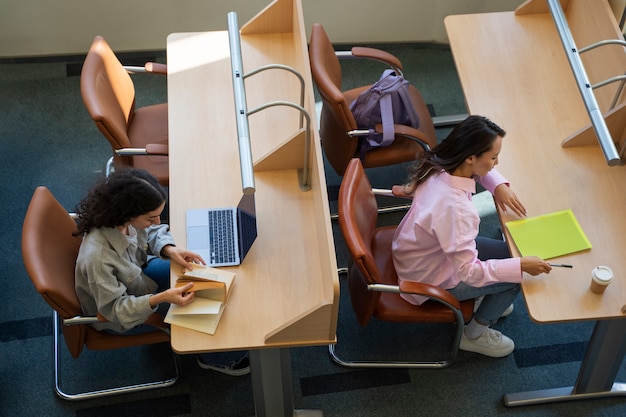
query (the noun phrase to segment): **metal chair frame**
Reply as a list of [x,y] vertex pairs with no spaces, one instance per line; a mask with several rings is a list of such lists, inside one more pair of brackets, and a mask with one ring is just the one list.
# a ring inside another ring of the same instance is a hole
[[[77,401],[103,397],[126,393],[138,392],[153,389],[169,387],[176,383],[179,377],[178,363],[175,354],[173,353],[174,360],[175,374],[172,378],[167,379],[127,385],[77,393],[69,393],[64,390],[61,385],[62,378],[61,371],[60,345],[59,334],[59,326],[60,318],[57,312],[53,310],[53,343],[54,355],[53,359],[54,363],[54,388],[57,395],[64,400]],[[84,317],[81,316],[61,321],[65,326],[95,323],[99,321],[97,317]]]

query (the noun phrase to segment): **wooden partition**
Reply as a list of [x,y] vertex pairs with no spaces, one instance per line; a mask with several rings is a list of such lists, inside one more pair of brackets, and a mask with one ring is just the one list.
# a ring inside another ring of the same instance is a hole
[[[299,0],[276,0],[240,29],[243,66],[246,74],[266,65],[280,64],[295,69],[304,79],[304,107],[311,117],[311,147],[310,151],[311,187],[309,191],[300,190],[298,175],[304,164],[305,130],[301,125],[300,112],[287,106],[269,107],[248,117],[255,171],[258,237],[241,266],[229,268],[237,275],[232,295],[216,334],[212,336],[179,327],[172,328],[172,347],[182,353],[216,350],[246,349],[334,343],[340,294],[322,156],[317,126],[302,11]],[[241,190],[228,36],[226,31],[171,34],[168,38],[168,91],[170,111],[170,167],[171,227],[177,243],[185,245],[185,211],[192,208],[232,206],[237,204]],[[290,72],[279,69],[268,69],[245,78],[247,108],[251,110],[268,102],[285,101],[299,104],[302,90],[299,79]],[[180,272],[174,268],[172,279]]]
[[[603,1],[587,0],[559,0],[585,71],[592,86],[615,77],[626,75],[626,47],[622,44],[607,44],[583,51],[587,47],[606,40],[624,40],[622,32],[608,3]],[[599,108],[604,117],[609,132],[617,146],[618,151],[623,161],[626,144],[622,137],[626,127],[626,88],[622,88],[622,83],[618,81],[594,88],[593,92]],[[572,133],[563,140],[563,147],[597,145],[597,137],[591,123]],[[534,14],[551,14],[546,0],[529,0],[516,9],[515,14],[519,16]]]

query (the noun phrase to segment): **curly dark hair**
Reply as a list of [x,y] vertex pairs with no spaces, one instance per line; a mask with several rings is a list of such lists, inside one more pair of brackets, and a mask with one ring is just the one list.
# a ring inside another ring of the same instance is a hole
[[104,179],[93,186],[85,198],[80,201],[76,207],[78,229],[75,235],[81,235],[89,232],[92,228],[109,227],[116,227],[124,224],[131,219],[156,209],[168,199],[166,192],[152,175],[143,170],[130,169],[112,173],[109,177]]
[[455,127],[445,139],[431,150],[418,157],[409,170],[409,182],[405,187],[405,192],[411,193],[433,173],[445,170],[450,173],[460,166],[468,158],[472,156],[480,157],[485,152],[489,151],[498,136],[504,137],[507,133],[492,121],[483,116],[471,115]]

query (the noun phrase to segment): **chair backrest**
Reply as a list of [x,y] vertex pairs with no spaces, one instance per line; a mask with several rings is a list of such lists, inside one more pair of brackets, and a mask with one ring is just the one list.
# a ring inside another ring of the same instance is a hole
[[[69,318],[83,314],[80,303],[75,291],[75,265],[82,238],[71,235],[77,230],[76,223],[58,202],[47,188],[38,186],[33,195],[25,216],[22,231],[22,255],[26,270],[37,291],[52,308],[58,313],[61,318]],[[73,357],[78,357],[83,348],[87,330],[85,324],[75,326],[63,326],[63,331],[67,345]]]
[[377,282],[372,277],[378,274],[371,246],[376,228],[378,206],[370,183],[359,159],[354,157],[348,165],[341,184],[338,199],[338,221],[352,260],[370,282]]
[[381,293],[367,290],[367,284],[381,283],[397,285],[397,278],[391,256],[391,243],[396,226],[376,228],[378,210],[377,201],[359,158],[353,158],[349,163],[341,183],[338,200],[339,225],[353,263],[349,271],[349,287],[352,305],[359,322],[363,325],[367,323],[376,309]]
[[135,91],[133,81],[106,41],[100,36],[96,36],[88,52],[82,68],[80,84],[82,98],[87,110],[99,129],[108,140],[113,150],[132,146],[127,133],[129,124],[133,116],[135,105]]
[[357,129],[357,124],[350,109],[350,104],[341,90],[342,77],[340,64],[333,47],[324,29],[321,24],[315,23],[312,27],[309,45],[309,55],[312,75],[323,102],[320,118],[320,137],[328,160],[335,171],[341,175],[350,158],[356,153],[359,139],[346,136],[346,132]]

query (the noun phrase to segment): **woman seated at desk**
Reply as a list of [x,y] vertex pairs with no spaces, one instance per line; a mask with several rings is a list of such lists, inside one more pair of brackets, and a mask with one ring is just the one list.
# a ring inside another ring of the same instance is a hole
[[[98,330],[120,333],[139,333],[155,330],[149,321],[154,311],[164,315],[170,303],[186,305],[193,301],[194,293],[189,291],[193,284],[177,288],[170,288],[170,260],[186,268],[191,268],[190,262],[205,264],[204,260],[197,254],[175,245],[168,226],[161,223],[161,215],[165,207],[167,195],[156,179],[144,170],[127,170],[114,173],[91,189],[89,193],[77,206],[78,220],[78,235],[83,235],[75,270],[75,286],[82,308],[87,315],[103,317],[103,322],[91,325]],[[247,352],[226,352],[198,355],[198,366],[235,376],[244,375],[250,372]],[[164,325],[161,321],[156,327]]]
[[[461,301],[483,297],[471,320],[465,327],[459,349],[494,357],[505,357],[514,350],[514,342],[491,327],[500,317],[512,312],[512,304],[521,289],[522,271],[534,275],[551,272],[551,265],[537,257],[511,258],[506,242],[478,236],[480,218],[471,198],[476,191],[476,181],[493,194],[496,203],[504,212],[508,208],[521,217],[527,213],[506,180],[494,168],[497,163],[505,131],[484,116],[470,116],[454,128],[447,138],[434,148],[418,157],[411,169],[410,181],[405,187],[405,193],[414,195],[412,205],[396,230],[392,247],[394,264],[400,280],[423,282],[446,289]],[[408,302],[418,305],[426,301],[426,297],[402,295]]]

